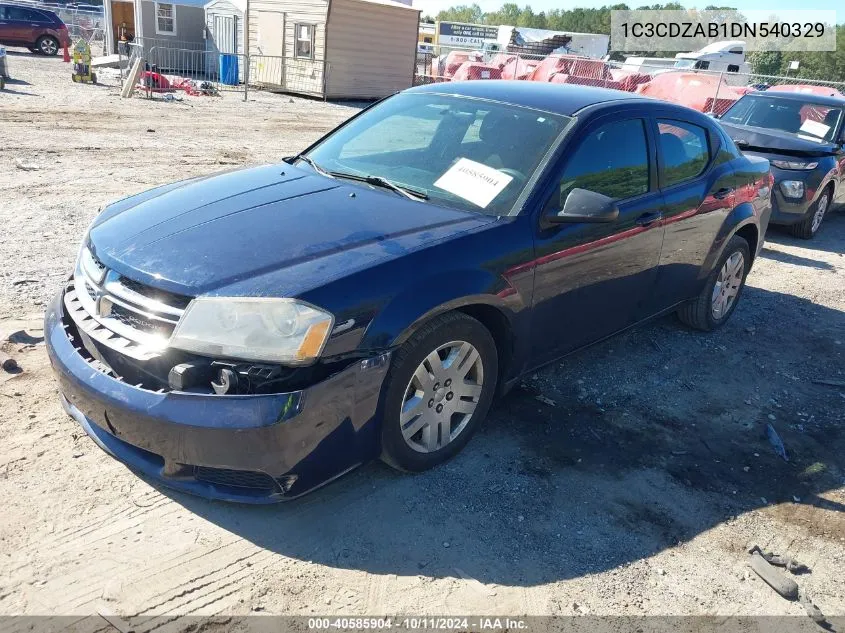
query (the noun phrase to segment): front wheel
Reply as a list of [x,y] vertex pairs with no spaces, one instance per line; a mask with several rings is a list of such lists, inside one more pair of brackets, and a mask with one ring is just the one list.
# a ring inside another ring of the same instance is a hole
[[736,307],[742,292],[751,262],[750,250],[746,240],[738,236],[733,236],[729,241],[717,265],[711,274],[698,298],[682,306],[678,311],[679,318],[684,323],[699,330],[711,331],[723,326]]
[[804,239],[812,239],[819,230],[826,213],[830,205],[830,190],[828,187],[819,197],[814,207],[808,217],[798,223],[791,226],[790,231],[795,236]]
[[477,320],[461,313],[447,313],[436,318],[424,326],[399,349],[394,357],[386,388],[382,426],[382,460],[396,469],[413,472],[427,470],[449,459],[464,447],[489,410],[495,392],[498,375],[498,352],[490,332]]

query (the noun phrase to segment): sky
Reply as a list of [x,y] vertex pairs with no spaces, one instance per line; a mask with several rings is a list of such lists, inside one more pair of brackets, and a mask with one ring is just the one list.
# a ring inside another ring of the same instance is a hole
[[[840,9],[837,13],[837,22],[842,23],[845,19],[845,13],[840,0],[816,0],[805,4],[805,0],[705,0],[698,2],[687,0],[679,1],[688,8],[703,7],[711,4],[735,6],[738,10],[766,10],[815,9]],[[530,5],[535,12],[556,8],[569,9],[580,7],[595,8],[616,3],[616,0],[578,0],[574,2],[570,0],[509,0],[516,2],[519,6]],[[413,0],[413,6],[422,10],[423,15],[435,16],[441,10],[457,5],[472,4],[472,0]],[[498,10],[506,0],[474,0],[486,12]],[[620,0],[625,2],[632,8],[662,0]]]

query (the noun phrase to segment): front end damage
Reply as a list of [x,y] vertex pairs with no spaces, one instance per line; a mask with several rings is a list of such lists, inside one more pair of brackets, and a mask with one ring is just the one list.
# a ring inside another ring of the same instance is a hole
[[167,294],[106,272],[100,280],[98,270],[85,271],[85,262],[50,305],[44,320],[49,357],[59,379],[62,404],[99,446],[138,472],[173,488],[210,498],[250,503],[267,503],[301,495],[376,456],[378,444],[376,423],[382,384],[389,365],[390,352],[295,367],[206,358],[162,346],[159,342],[172,330],[190,298]]

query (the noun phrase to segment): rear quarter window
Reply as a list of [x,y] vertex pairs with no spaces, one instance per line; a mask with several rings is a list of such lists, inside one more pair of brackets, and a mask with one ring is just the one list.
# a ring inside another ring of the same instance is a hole
[[707,130],[700,126],[686,122],[671,120],[658,120],[658,145],[663,164],[664,187],[670,186],[698,176],[706,169],[710,159],[710,148]]

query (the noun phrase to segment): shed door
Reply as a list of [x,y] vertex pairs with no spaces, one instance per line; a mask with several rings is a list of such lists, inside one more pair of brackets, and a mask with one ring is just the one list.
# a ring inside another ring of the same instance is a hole
[[283,64],[284,48],[284,14],[278,12],[258,11],[257,55],[251,55],[255,75],[254,80],[258,83],[270,86],[282,87],[284,68]]
[[237,53],[237,16],[213,15],[213,37],[219,53]]

